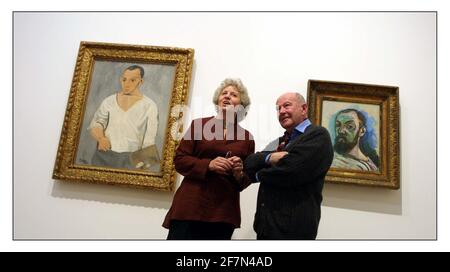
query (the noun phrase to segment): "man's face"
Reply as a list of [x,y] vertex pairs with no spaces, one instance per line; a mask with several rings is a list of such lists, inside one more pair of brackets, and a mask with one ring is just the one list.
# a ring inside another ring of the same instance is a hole
[[276,103],[278,115],[279,122],[282,127],[288,131],[292,131],[297,125],[307,118],[307,106],[305,103],[301,103],[295,94],[291,93],[287,93],[279,97]]
[[123,90],[124,94],[129,94],[136,90],[142,82],[143,81],[141,77],[139,69],[136,69],[132,70],[125,70],[120,80],[121,82],[122,88],[122,92]]
[[340,113],[336,118],[335,126],[335,130],[336,136],[334,149],[339,153],[345,153],[349,152],[352,148],[358,144],[359,138],[363,136],[366,131],[360,127],[360,123],[357,114],[353,111],[345,113]]

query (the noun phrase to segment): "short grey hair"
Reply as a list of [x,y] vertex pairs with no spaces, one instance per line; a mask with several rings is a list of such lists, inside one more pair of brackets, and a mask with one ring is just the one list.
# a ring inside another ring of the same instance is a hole
[[299,93],[297,92],[295,93],[296,97],[300,103],[301,104],[302,104],[306,103],[305,98]]
[[247,88],[243,85],[242,81],[238,78],[225,78],[221,83],[217,89],[216,89],[212,99],[213,103],[217,106],[219,97],[223,89],[229,86],[234,86],[240,94],[241,105],[245,108],[251,104],[250,98],[248,94]]

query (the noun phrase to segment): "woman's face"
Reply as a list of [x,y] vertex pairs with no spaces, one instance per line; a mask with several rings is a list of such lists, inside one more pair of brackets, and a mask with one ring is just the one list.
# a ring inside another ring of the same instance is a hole
[[229,106],[235,106],[241,104],[240,93],[234,86],[230,85],[226,87],[225,87],[220,94],[218,100],[218,106],[223,109],[224,109]]

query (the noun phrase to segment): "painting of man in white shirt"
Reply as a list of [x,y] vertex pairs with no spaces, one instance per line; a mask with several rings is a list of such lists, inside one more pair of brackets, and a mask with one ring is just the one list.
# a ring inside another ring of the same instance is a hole
[[139,162],[134,166],[130,158],[132,153],[155,145],[155,138],[158,126],[158,111],[156,103],[139,90],[143,83],[144,70],[141,66],[133,65],[127,68],[123,73],[120,79],[121,89],[118,93],[111,95],[104,99],[100,106],[95,113],[89,126],[90,133],[97,143],[97,150],[94,154],[91,161],[92,165],[125,168],[142,168],[150,165],[145,165],[144,161]]
[[170,110],[170,106],[177,66],[173,64],[159,63],[140,63],[123,61],[99,60],[94,61],[87,91],[85,107],[83,109],[83,120],[80,130],[79,142],[75,159],[75,165],[112,168],[160,173],[162,156],[165,147],[167,127]]

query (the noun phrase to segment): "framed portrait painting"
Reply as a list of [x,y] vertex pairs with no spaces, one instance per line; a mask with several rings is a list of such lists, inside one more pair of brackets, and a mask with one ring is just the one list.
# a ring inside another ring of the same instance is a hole
[[312,80],[308,81],[308,96],[309,118],[315,124],[325,127],[331,136],[334,152],[332,165],[326,177],[326,181],[330,182],[343,183],[383,187],[398,189],[400,185],[399,174],[400,157],[399,150],[399,104],[398,87],[352,83]]
[[149,188],[159,190],[172,191],[174,187],[175,173],[173,158],[178,141],[170,134],[182,129],[179,123],[181,116],[175,108],[186,104],[192,70],[194,50],[181,48],[87,42],[81,42],[76,63],[53,174],[53,178],[61,180],[114,184]]

